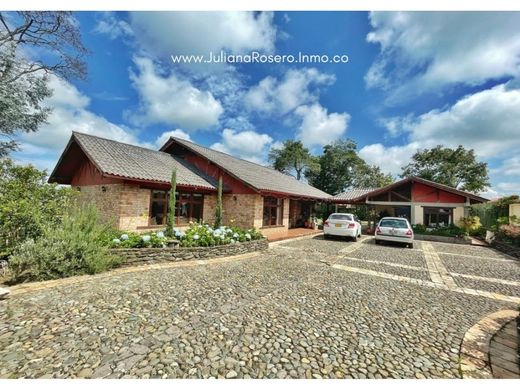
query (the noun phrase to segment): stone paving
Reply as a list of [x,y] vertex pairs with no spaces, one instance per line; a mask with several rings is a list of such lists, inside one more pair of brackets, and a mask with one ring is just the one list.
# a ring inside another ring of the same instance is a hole
[[[426,279],[431,272],[426,263],[422,245],[415,245],[420,250],[376,245],[369,239],[356,243],[343,240],[326,241],[321,238],[307,238],[274,246],[265,253],[245,256],[233,261],[195,262],[189,266],[142,270],[79,279],[74,283],[56,283],[52,287],[13,295],[0,303],[0,378],[39,377],[70,378],[150,378],[209,378],[459,378],[459,347],[466,331],[486,315],[502,309],[516,309],[520,303],[520,297],[483,291],[488,280],[470,288],[465,284],[468,279],[449,275],[456,283],[456,287]],[[469,247],[474,263],[493,261],[495,252]],[[443,246],[441,251],[465,254],[465,245]],[[468,274],[468,269],[463,265],[459,268],[449,268],[450,273]],[[520,263],[503,262],[504,258],[497,258],[497,268],[505,264],[518,267]],[[391,272],[397,269],[418,272],[403,276]],[[449,262],[465,264],[466,257],[458,256]],[[436,261],[446,263],[439,254]],[[479,276],[485,278],[487,272],[479,272]]]

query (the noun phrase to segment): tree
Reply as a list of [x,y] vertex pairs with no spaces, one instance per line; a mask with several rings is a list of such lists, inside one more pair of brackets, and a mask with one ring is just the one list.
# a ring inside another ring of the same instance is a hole
[[55,184],[47,184],[47,171],[41,171],[30,165],[26,166],[15,165],[10,159],[1,159],[0,164],[0,257],[8,257],[14,249],[28,239],[37,239],[48,226],[54,227],[58,225],[63,217],[66,210],[74,198],[75,191],[69,188],[60,187]]
[[168,203],[168,209],[167,224],[166,235],[172,237],[173,235],[173,230],[175,225],[176,203],[176,170],[173,168],[171,178],[171,187],[169,195]]
[[461,144],[455,149],[448,148],[438,144],[435,148],[418,151],[412,156],[412,162],[404,167],[401,176],[403,178],[412,176],[416,176],[442,184],[466,191],[475,192],[481,191],[490,186],[488,172],[487,163],[477,161],[475,154],[473,149],[467,150]]
[[358,164],[354,170],[353,178],[351,183],[352,187],[357,188],[378,188],[383,187],[392,183],[393,179],[391,174],[384,174],[378,166],[373,165],[369,165],[364,162],[359,164]]
[[268,159],[272,164],[274,169],[285,173],[289,173],[293,170],[295,171],[297,180],[300,180],[305,169],[310,167],[313,162],[312,156],[310,154],[308,149],[304,147],[301,141],[285,140],[282,148],[273,148],[269,153]]
[[311,185],[333,195],[340,193],[353,184],[357,167],[365,162],[358,156],[356,149],[356,143],[349,139],[335,141],[331,144],[324,146],[322,155],[313,159],[318,164],[312,164],[312,166],[305,171],[305,176]]
[[13,139],[17,132],[35,132],[43,124],[51,111],[41,103],[53,93],[48,86],[48,80],[51,75],[67,79],[82,78],[86,75],[86,67],[83,57],[89,52],[81,43],[79,25],[70,12],[22,11],[14,13],[0,12],[0,113],[0,158],[17,149],[17,142]]
[[220,176],[219,179],[218,183],[217,198],[217,202],[215,210],[215,222],[214,224],[215,228],[219,228],[222,224],[222,195],[223,183],[222,176]]

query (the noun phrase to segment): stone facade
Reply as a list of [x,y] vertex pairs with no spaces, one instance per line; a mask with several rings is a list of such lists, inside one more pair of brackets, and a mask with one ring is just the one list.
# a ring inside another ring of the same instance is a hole
[[204,195],[203,212],[203,221],[211,225],[214,223],[215,219],[215,212],[217,200],[217,196],[215,195],[206,194]]
[[223,223],[226,225],[232,225],[244,228],[250,228],[256,225],[255,222],[258,217],[257,203],[263,198],[259,195],[255,194],[225,194],[222,199],[223,213]]
[[268,241],[264,239],[246,242],[212,247],[204,247],[186,248],[182,247],[174,248],[142,248],[114,249],[113,252],[121,257],[124,262],[121,266],[132,266],[138,264],[151,264],[163,262],[173,262],[190,260],[216,258],[220,257],[229,256],[258,251],[266,250],[268,247]]
[[139,227],[148,226],[148,219],[150,200],[150,189],[141,188],[137,186],[130,185],[122,184],[113,184],[82,186],[80,187],[81,199],[83,202],[94,203],[98,209],[103,220],[110,223],[115,227],[123,230],[134,231]]

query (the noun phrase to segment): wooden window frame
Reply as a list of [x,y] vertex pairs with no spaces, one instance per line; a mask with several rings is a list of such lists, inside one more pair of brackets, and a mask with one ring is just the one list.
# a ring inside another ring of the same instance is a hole
[[[176,201],[175,224],[178,226],[186,226],[191,221],[197,221],[193,219],[193,204],[201,205],[201,214],[198,220],[202,220],[204,213],[204,194],[202,193],[181,191],[176,191]],[[148,227],[158,227],[166,225],[167,221],[170,191],[164,190],[151,189],[150,195],[149,216],[149,220]],[[165,216],[162,224],[151,224],[152,218],[152,206],[155,200],[157,203],[157,199],[153,197],[154,191],[166,192],[166,195],[163,202],[162,198],[161,201],[163,204],[163,212]],[[180,200],[182,195],[188,195],[188,202],[187,200],[188,208],[188,223],[180,223],[180,206],[181,208]],[[201,195],[200,200],[195,200],[194,195]]]
[[[439,220],[438,216],[440,215],[449,215],[449,219],[452,222],[445,226],[451,226],[449,225],[454,224],[454,218],[453,216],[454,212],[454,208],[448,207],[423,207],[423,222],[425,226],[432,226],[426,223],[429,221],[427,221],[426,214],[437,215],[435,226],[438,227],[439,225]],[[443,213],[441,214],[439,211],[440,209],[449,210],[449,213]],[[437,211],[438,212],[431,212],[433,211]]]
[[[283,212],[284,202],[282,198],[270,197],[264,197],[263,199],[262,228],[274,227],[278,227],[283,226]],[[269,210],[269,214],[268,219],[269,223],[272,219],[272,212],[274,208],[277,212],[275,224],[265,224],[265,220],[264,216],[266,208],[266,206]],[[271,205],[267,202],[272,201]]]

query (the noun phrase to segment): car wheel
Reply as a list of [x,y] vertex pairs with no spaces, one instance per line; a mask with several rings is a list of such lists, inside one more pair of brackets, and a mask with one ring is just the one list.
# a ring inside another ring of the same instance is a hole
[[324,234],[324,239],[328,239],[330,236],[328,234]]
[[353,242],[357,242],[357,236],[355,236],[351,239],[353,239]]
[[407,245],[409,246],[408,247],[411,249],[415,248],[414,247],[414,244],[412,243]]
[[378,245],[380,244],[380,241],[376,239],[375,240],[375,244]]

